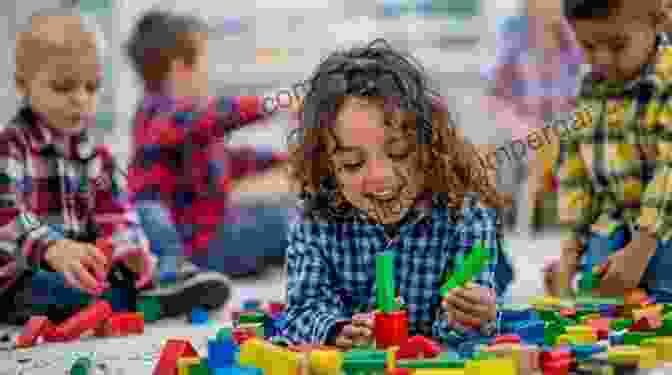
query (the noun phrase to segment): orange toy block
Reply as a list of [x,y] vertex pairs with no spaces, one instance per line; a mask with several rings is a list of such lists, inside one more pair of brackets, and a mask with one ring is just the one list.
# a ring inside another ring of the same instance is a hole
[[116,313],[103,323],[96,331],[96,335],[101,336],[126,336],[134,334],[144,334],[144,317],[142,313]]
[[23,328],[21,335],[17,339],[16,346],[20,348],[25,348],[33,346],[36,342],[38,338],[53,328],[53,326],[46,316],[33,316],[26,323]]
[[112,306],[106,301],[100,300],[72,316],[60,325],[48,331],[45,335],[45,340],[53,342],[68,341],[73,340],[81,336],[84,332],[96,330],[102,324],[112,315]]

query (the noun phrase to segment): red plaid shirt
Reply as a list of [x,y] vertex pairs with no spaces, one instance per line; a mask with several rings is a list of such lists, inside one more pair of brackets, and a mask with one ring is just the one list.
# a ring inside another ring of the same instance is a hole
[[257,174],[287,160],[287,154],[245,146],[234,147],[227,144],[227,138],[233,130],[246,126],[265,116],[263,98],[254,96],[211,97],[196,101],[184,99],[180,101],[167,96],[151,96],[147,95],[136,115],[133,136],[133,151],[128,178],[133,202],[159,204],[169,211],[172,222],[183,241],[182,246],[186,255],[207,251],[209,243],[219,226],[235,212],[229,201],[232,180]]
[[[115,160],[105,146],[95,145],[92,138],[85,133],[77,136],[64,136],[52,130],[30,109],[24,108],[0,134],[0,292],[11,286],[22,272],[41,265],[47,247],[57,240],[66,239],[92,242],[98,239],[110,240],[114,247],[113,262],[120,261],[131,255],[140,254],[152,265],[148,244],[135,212],[131,208],[127,195],[123,190]],[[148,267],[140,279],[150,277],[153,269]]]

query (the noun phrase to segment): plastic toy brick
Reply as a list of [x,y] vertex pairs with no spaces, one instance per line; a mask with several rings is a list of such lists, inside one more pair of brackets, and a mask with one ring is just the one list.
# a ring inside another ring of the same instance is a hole
[[377,349],[386,349],[392,346],[399,346],[408,339],[408,317],[406,311],[401,310],[389,313],[379,312],[375,313],[374,333]]
[[251,312],[243,312],[237,319],[238,323],[242,324],[259,323],[263,323],[266,319],[267,315],[262,312],[253,311]]
[[517,344],[521,342],[521,340],[520,336],[512,334],[508,334],[510,335],[500,335],[494,338],[493,343],[494,344]]
[[135,334],[139,335],[144,333],[144,316],[140,313],[115,313],[101,325],[97,330],[97,335],[102,336],[125,336]]
[[518,344],[513,344],[505,343],[491,346],[486,349],[488,352],[496,354],[499,357],[512,358],[518,365],[519,374],[523,375],[530,374],[539,369],[540,353],[537,347],[533,346],[525,346]]
[[572,308],[561,309],[560,314],[561,316],[567,318],[572,318],[576,316],[576,309]]
[[26,348],[35,345],[38,338],[47,332],[52,329],[52,325],[46,316],[33,316],[26,323],[23,328],[21,335],[17,337],[16,347],[21,348]]
[[277,314],[281,313],[285,310],[286,306],[284,303],[280,302],[269,302],[268,307],[268,312],[273,316]]
[[388,313],[398,309],[395,300],[394,258],[394,253],[388,251],[376,255],[376,276],[377,302],[378,308],[382,311]]
[[441,347],[435,342],[423,336],[414,336],[409,338],[406,342],[402,343],[396,353],[396,357],[398,360],[405,359],[420,358],[421,356],[424,358],[436,358],[441,352]]
[[91,359],[87,357],[79,357],[74,363],[71,368],[69,374],[72,375],[90,375],[93,364]]
[[624,364],[635,365],[639,362],[641,355],[641,350],[638,346],[628,345],[623,346],[618,346],[610,348],[607,352],[607,359],[610,363],[615,364]]
[[658,337],[650,339],[644,340],[641,345],[643,347],[647,346],[652,347],[656,349],[656,356],[659,361],[669,362],[672,361],[672,337]]
[[178,375],[192,375],[191,368],[197,366],[201,364],[201,359],[198,357],[186,357],[184,358],[178,358]]
[[656,337],[655,332],[626,332],[623,337],[624,341],[624,345],[640,345],[641,342],[647,338]]
[[512,359],[500,358],[494,358],[496,359],[478,360],[467,361],[465,368],[465,373],[468,375],[487,374],[510,375],[516,375],[518,371],[517,364]]
[[607,305],[623,305],[624,301],[623,298],[615,298],[596,297],[592,296],[590,297],[580,296],[575,299],[575,304],[580,305],[590,305],[594,306]]
[[67,319],[65,322],[49,331],[47,337],[48,341],[69,341],[77,338],[83,333],[87,331],[94,330],[112,315],[112,309],[110,304],[106,301],[100,300],[89,306]]
[[352,360],[362,360],[373,359],[378,360],[387,358],[387,351],[370,350],[354,349],[344,353],[343,359],[347,361]]
[[289,345],[288,350],[295,352],[303,353],[307,353],[316,350],[323,350],[327,351],[336,350],[336,347],[326,346],[327,345],[313,344],[302,344],[298,345]]
[[261,306],[261,301],[257,299],[249,299],[244,301],[243,302],[242,307],[244,311],[252,311],[259,310]]
[[231,327],[221,327],[217,332],[216,336],[218,341],[223,341],[232,339],[232,334],[233,328]]
[[559,335],[555,340],[555,345],[563,346],[567,346],[567,345],[571,346],[576,345],[578,344],[577,339],[576,337],[571,335],[565,334],[561,335]]
[[481,243],[474,246],[469,254],[465,259],[462,265],[445,281],[440,290],[440,295],[445,297],[449,291],[455,288],[463,286],[481,272],[490,258],[490,251],[483,247]]
[[420,369],[429,369],[427,368],[445,369],[464,368],[466,363],[464,360],[454,359],[428,359],[424,360],[401,360],[397,362],[397,368]]
[[593,328],[598,337],[598,339],[603,340],[608,338],[610,326],[611,319],[607,318],[601,318],[597,319],[593,319],[586,322],[589,326]]
[[520,337],[523,342],[537,344],[543,344],[545,337],[545,322],[539,320],[537,321],[532,321],[526,322],[516,328],[514,333]]
[[343,362],[343,356],[341,352],[334,350],[327,351],[321,350],[316,350],[308,354],[310,373],[316,375],[341,375],[341,370]]
[[640,320],[643,317],[654,317],[662,320],[662,315],[663,305],[653,305],[642,309],[637,309],[632,311],[633,320],[636,321]]
[[137,304],[137,310],[142,313],[146,322],[154,322],[160,320],[162,315],[162,310],[161,305],[157,297],[141,297]]
[[236,346],[230,338],[227,340],[208,340],[208,364],[210,368],[221,368],[234,366],[235,360]]
[[153,375],[176,375],[178,370],[178,361],[182,358],[198,358],[198,354],[189,341],[185,339],[169,339],[165,344],[162,350],[161,355],[153,371]]
[[628,328],[634,324],[634,321],[630,319],[615,319],[610,322],[610,329],[618,331]]
[[542,368],[544,375],[569,375],[569,370],[573,363],[573,359],[562,359],[564,360],[552,361],[554,362],[545,363]]
[[595,354],[603,352],[607,350],[606,346],[600,345],[579,345],[572,347],[572,351],[577,361],[581,361],[589,358]]
[[[413,375],[467,375],[466,369],[418,369],[412,372]],[[404,370],[409,372],[403,374],[411,374],[410,369],[401,369],[397,368],[396,371]],[[395,373],[395,375],[397,374],[399,373]]]
[[190,315],[190,323],[195,324],[204,324],[208,322],[209,320],[209,312],[205,308],[198,306],[200,307],[194,307],[191,312]]
[[630,327],[630,331],[654,331],[662,327],[663,323],[661,319],[653,316],[643,316]]

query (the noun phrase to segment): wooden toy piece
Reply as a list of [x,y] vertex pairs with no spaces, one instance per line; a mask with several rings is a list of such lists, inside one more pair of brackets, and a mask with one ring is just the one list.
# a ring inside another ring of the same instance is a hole
[[161,355],[153,371],[153,375],[178,375],[178,361],[183,358],[199,358],[198,353],[187,339],[179,339],[175,338],[173,339],[169,339],[165,344],[162,350]]
[[93,366],[92,360],[87,357],[79,357],[74,363],[71,368],[69,374],[72,375],[91,375],[91,370]]
[[198,357],[185,357],[183,358],[179,358],[177,362],[178,366],[178,375],[192,375],[191,368],[201,365],[201,359]]
[[145,322],[154,322],[160,320],[162,315],[162,310],[161,305],[157,297],[141,297],[137,303],[137,308],[138,312],[142,313],[144,318]]
[[394,252],[387,251],[376,255],[376,277],[377,299],[378,308],[383,312],[388,313],[398,309],[395,299],[394,261]]
[[517,366],[511,358],[497,358],[495,359],[491,359],[474,361],[474,360],[466,362],[465,371],[465,375],[497,374],[498,375],[517,375]]
[[117,337],[137,334],[135,335],[144,334],[144,316],[140,313],[117,313],[114,314],[96,329],[96,335],[108,337],[113,336]]
[[374,334],[377,348],[383,350],[393,346],[401,346],[408,338],[408,317],[406,311],[401,310],[389,313],[379,312],[375,312]]
[[450,290],[459,287],[463,287],[466,283],[470,281],[483,270],[490,258],[490,251],[482,246],[482,242],[478,242],[473,248],[460,267],[454,271],[452,275],[447,279],[440,289],[440,295],[444,297],[447,295]]
[[99,300],[69,318],[60,325],[55,327],[45,335],[45,339],[52,342],[67,341],[73,340],[79,337],[85,332],[94,330],[102,324],[113,314],[111,305],[107,301]]
[[343,356],[341,352],[334,350],[317,350],[309,353],[309,363],[310,373],[314,375],[341,375],[341,370],[343,362]]
[[21,348],[25,348],[30,347],[36,344],[38,338],[53,328],[51,323],[46,316],[32,316],[26,323],[23,328],[21,335],[17,339],[16,343],[16,347]]

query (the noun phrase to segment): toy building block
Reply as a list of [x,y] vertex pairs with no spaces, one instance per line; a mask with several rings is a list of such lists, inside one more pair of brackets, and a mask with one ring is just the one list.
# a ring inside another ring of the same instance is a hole
[[426,359],[422,360],[403,360],[397,361],[397,368],[422,369],[446,369],[465,368],[465,361],[460,359]]
[[261,305],[261,301],[257,299],[248,299],[244,301],[243,302],[242,307],[244,311],[253,311],[260,310]]
[[96,334],[100,336],[104,336],[108,337],[113,336],[126,336],[134,334],[138,335],[144,333],[144,316],[140,313],[115,313],[107,320],[101,324],[97,330]]
[[477,360],[466,361],[465,374],[468,375],[494,374],[503,375],[515,375],[518,373],[517,366],[512,359],[508,358],[495,358],[497,359]]
[[[439,352],[436,352],[436,343],[432,342],[428,343],[424,340],[429,340],[422,336],[413,336],[400,345],[396,353],[396,358],[399,360],[405,359],[430,358],[436,357],[440,352],[440,346],[439,348]],[[430,353],[425,353],[429,349]],[[427,354],[432,354],[429,356],[425,355]]]
[[545,339],[545,322],[540,320],[535,320],[531,321],[525,322],[515,327],[514,333],[520,337],[522,341],[526,343],[537,344],[542,344]]
[[403,310],[399,310],[390,313],[376,312],[375,316],[374,331],[374,335],[376,343],[376,347],[383,350],[393,346],[401,346],[408,338],[408,317],[407,312]]
[[659,361],[668,362],[672,362],[672,337],[655,337],[655,338],[644,340],[641,345],[643,347],[652,347],[656,349],[656,356]]
[[186,357],[182,358],[178,358],[177,365],[178,363],[178,375],[192,375],[191,368],[201,365],[201,359],[198,357]]
[[637,365],[641,357],[641,350],[638,346],[630,345],[626,345],[622,346],[615,346],[610,348],[607,352],[607,359],[609,363],[623,365]]
[[190,314],[190,319],[189,319],[191,324],[204,324],[208,322],[209,320],[209,314],[208,310],[202,307],[198,306],[193,308]]
[[541,353],[540,364],[544,374],[559,375],[564,374],[564,375],[568,374],[570,368],[574,361],[573,355],[570,351],[560,350]]
[[141,297],[137,303],[137,311],[143,314],[145,322],[154,322],[160,320],[162,315],[162,309],[158,297]]
[[630,331],[654,331],[662,327],[663,323],[661,319],[653,316],[643,316],[630,327]]
[[241,324],[245,324],[264,323],[267,317],[265,313],[258,311],[251,311],[249,312],[242,312],[236,321]]
[[[404,375],[408,374],[417,375],[466,375],[467,373],[465,369],[418,369],[411,372],[411,369],[397,368],[394,374],[389,375]],[[407,371],[405,372],[399,372],[401,371]]]
[[39,337],[43,335],[53,327],[51,323],[46,316],[33,316],[27,321],[22,330],[21,335],[17,337],[16,343],[16,347],[21,348],[26,348],[35,345]]
[[530,375],[539,369],[540,363],[540,352],[535,346],[531,346],[508,343],[502,343],[500,344],[493,345],[485,349],[487,352],[495,354],[499,358],[512,358],[518,366],[518,373],[521,375]]
[[197,352],[188,340],[184,339],[169,339],[165,344],[162,350],[161,355],[153,371],[153,375],[178,375],[178,361],[182,358],[198,358],[199,356]]
[[462,287],[467,283],[474,279],[475,276],[481,273],[490,258],[490,251],[482,246],[480,242],[475,245],[465,259],[463,263],[445,282],[440,289],[440,295],[445,297],[451,289]]
[[503,344],[507,343],[512,344],[517,344],[521,342],[521,340],[520,336],[512,334],[507,334],[509,335],[500,335],[495,337],[493,341],[493,344]]
[[69,374],[72,375],[92,375],[91,370],[93,366],[92,360],[87,357],[79,357],[74,363],[71,368]]
[[649,338],[656,337],[656,332],[641,332],[630,331],[623,334],[624,345],[632,345],[636,346],[641,344],[641,342]]
[[345,353],[343,358],[347,361],[354,360],[382,360],[387,358],[387,351],[369,350],[358,349],[354,349]]
[[74,340],[79,337],[85,332],[94,330],[106,321],[113,314],[111,305],[106,301],[100,300],[87,307],[69,318],[61,324],[48,331],[45,340],[54,342]]
[[653,305],[640,309],[636,309],[632,311],[632,317],[635,322],[639,320],[643,317],[653,317],[658,319],[662,319],[663,315],[662,313],[663,307],[662,305]]
[[310,373],[316,375],[341,375],[341,371],[343,362],[343,356],[341,352],[334,350],[327,351],[323,350],[317,350],[308,353]]
[[235,363],[236,346],[230,338],[227,340],[208,340],[208,366],[211,368],[221,368],[232,367]]
[[376,277],[377,299],[378,308],[385,313],[389,313],[398,309],[395,299],[394,259],[394,252],[387,251],[376,255]]
[[597,319],[593,319],[586,321],[586,324],[593,328],[594,331],[598,337],[599,340],[607,339],[609,334],[610,326],[611,319],[607,318],[599,318]]

